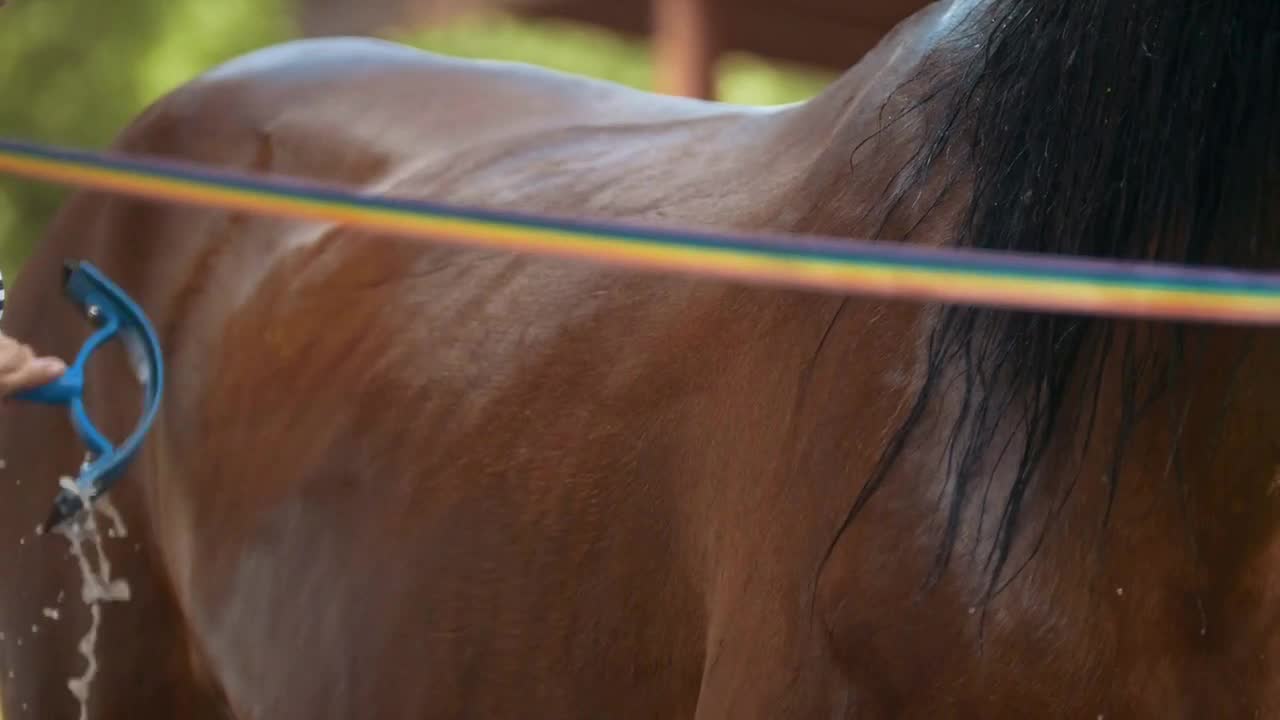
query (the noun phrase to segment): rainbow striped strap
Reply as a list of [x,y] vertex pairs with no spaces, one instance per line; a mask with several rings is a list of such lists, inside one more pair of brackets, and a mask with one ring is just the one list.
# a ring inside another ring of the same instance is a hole
[[995,252],[972,249],[944,249],[816,236],[748,234],[671,229],[467,207],[377,195],[280,176],[247,174],[164,160],[77,150],[0,138],[0,171],[25,178],[169,202],[261,214],[302,221],[328,222],[411,239],[591,261],[644,270],[679,273],[835,293],[1046,312],[1221,323],[1280,325],[1280,274]]

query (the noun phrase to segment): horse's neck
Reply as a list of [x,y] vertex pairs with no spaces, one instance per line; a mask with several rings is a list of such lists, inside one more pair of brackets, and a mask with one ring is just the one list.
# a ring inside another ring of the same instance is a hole
[[[1017,570],[1031,550],[1072,558],[1055,566],[1080,574],[1079,581],[1107,576],[1123,587],[1123,578],[1165,578],[1207,598],[1219,593],[1221,602],[1244,586],[1246,572],[1267,561],[1277,524],[1270,503],[1280,501],[1280,441],[1269,428],[1280,427],[1280,384],[1269,370],[1280,364],[1280,342],[1244,353],[1247,333],[1224,330],[1195,335],[1180,366],[1172,369],[1172,385],[1128,424],[1127,435],[1114,434],[1125,382],[1159,383],[1170,367],[1124,369],[1124,347],[1113,348],[1101,385],[1079,392],[1078,418],[1055,431],[1060,438],[1041,472],[1051,477],[1025,503],[1032,506],[1006,575]],[[938,3],[910,18],[793,120],[828,144],[812,171],[818,199],[805,228],[864,236],[877,232],[901,238],[911,226],[910,242],[945,245],[962,208],[944,205],[886,222],[880,212],[888,190],[922,144],[924,117],[894,123],[895,113],[922,100],[910,83],[930,52],[964,54],[969,50],[940,46],[950,30],[984,4],[979,0]],[[981,492],[961,532],[981,548],[1009,498],[1008,468],[997,468],[990,490]],[[909,338],[923,342],[929,323],[905,311],[896,329],[880,318],[877,329],[907,339],[899,356],[866,360],[868,371],[903,376],[918,361]],[[915,489],[933,498],[951,481],[934,465],[916,465]],[[943,458],[947,438],[941,434],[921,441]],[[961,387],[950,387],[942,406],[963,402]],[[997,453],[1008,448],[1007,435],[991,445]],[[1121,466],[1113,466],[1119,448],[1123,449]],[[1050,528],[1041,544],[1040,528]]]
[[[1114,536],[1144,549],[1144,556],[1162,552],[1181,556],[1201,574],[1207,593],[1230,592],[1248,580],[1243,574],[1276,535],[1279,516],[1274,511],[1280,448],[1275,428],[1280,426],[1280,383],[1273,372],[1280,360],[1280,344],[1263,333],[1222,328],[1190,332],[1177,367],[1155,367],[1146,373],[1153,383],[1157,372],[1170,374],[1169,386],[1134,423],[1132,438],[1116,437],[1112,443],[1128,442],[1129,456],[1119,470]],[[1157,504],[1171,509],[1169,535],[1162,540],[1141,529],[1141,517]]]
[[[1009,588],[1018,602],[1068,606],[1077,598],[1142,595],[1151,613],[1218,639],[1264,622],[1280,595],[1275,569],[1280,561],[1280,519],[1280,440],[1273,429],[1280,425],[1280,383],[1273,370],[1280,362],[1280,342],[1236,328],[1190,333],[1180,361],[1171,367],[1167,353],[1136,371],[1125,367],[1125,347],[1114,348],[1098,387],[1082,385],[1055,432],[1056,438],[1028,495],[1021,499],[1024,519],[1006,570],[996,586]],[[972,480],[979,488],[961,528],[954,569],[976,597],[984,593],[993,529],[1012,494],[1012,464],[995,457]],[[922,438],[921,449],[938,463],[921,462],[915,467],[935,470],[917,475],[922,512],[938,512],[931,500],[954,486],[955,478],[936,470],[946,466],[945,432]],[[1128,423],[1121,418],[1124,384],[1137,382],[1140,398],[1152,397]],[[993,446],[996,456],[1021,440],[1014,431],[1001,433]],[[954,406],[963,401],[958,390],[948,393],[944,404]],[[1063,587],[1093,590],[1087,595],[1071,596]]]

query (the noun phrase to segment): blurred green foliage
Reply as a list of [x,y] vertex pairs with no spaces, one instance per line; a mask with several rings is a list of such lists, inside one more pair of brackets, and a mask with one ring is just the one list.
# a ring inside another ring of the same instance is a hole
[[[244,52],[295,36],[290,0],[13,0],[0,10],[0,85],[5,89],[5,101],[0,107],[0,135],[97,148],[107,144],[139,111],[162,94],[216,64]],[[427,31],[393,36],[396,40],[446,54],[528,62],[644,88],[651,88],[652,58],[646,43],[625,41],[598,30],[552,21],[527,22],[496,16],[479,16]],[[0,177],[0,270],[11,279],[65,194],[65,190]],[[747,57],[731,56],[720,66],[720,90],[725,101],[747,104],[773,104],[805,99],[830,80],[825,75],[780,68]]]
[[[278,0],[114,0],[12,0],[0,10],[0,83],[6,99],[0,106],[0,135],[79,146],[102,147],[149,102],[207,67],[235,55],[292,35],[292,19]],[[0,269],[10,279],[65,193],[62,189],[0,177]]]

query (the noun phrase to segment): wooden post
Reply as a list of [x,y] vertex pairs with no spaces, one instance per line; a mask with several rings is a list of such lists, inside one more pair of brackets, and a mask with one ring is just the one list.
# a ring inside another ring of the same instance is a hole
[[661,93],[713,100],[715,93],[715,68],[719,50],[713,8],[714,0],[652,0],[653,33],[656,58],[656,89]]

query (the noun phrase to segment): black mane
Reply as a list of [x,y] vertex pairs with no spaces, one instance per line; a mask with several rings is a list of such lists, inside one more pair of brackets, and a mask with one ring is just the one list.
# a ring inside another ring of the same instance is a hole
[[[904,175],[909,181],[890,197],[890,212],[903,211],[907,196],[944,171],[945,191],[971,194],[953,241],[961,246],[1109,258],[1268,268],[1280,252],[1280,182],[1280,0],[994,0],[980,5],[912,83],[915,96],[932,98],[914,109],[926,119],[926,143]],[[995,511],[996,534],[989,557],[989,594],[997,588],[1026,500],[1054,436],[1114,438],[1117,471],[1127,435],[1151,398],[1179,382],[1185,326],[1148,324],[1140,336],[1135,323],[955,307],[942,309],[928,342],[927,376],[908,419],[894,436],[879,470],[864,487],[849,515],[850,520],[883,484],[890,468],[912,441],[920,418],[957,374],[962,401],[946,440],[952,492],[938,569],[949,561],[963,509],[983,493],[992,454],[1016,455],[1016,481]],[[1107,358],[1124,368],[1119,421],[1063,411],[1071,394],[1098,393]],[[1012,429],[1016,444],[1003,448]],[[1111,472],[1112,496],[1119,473]]]

